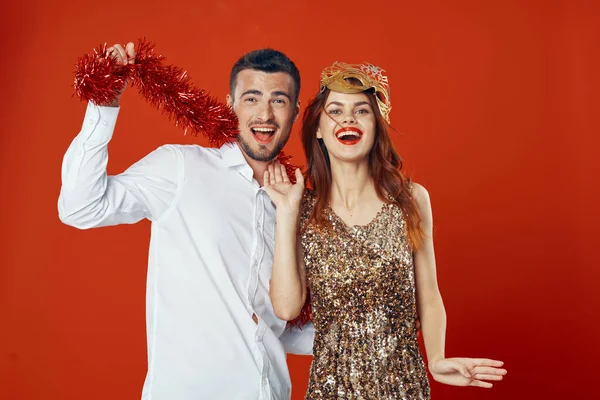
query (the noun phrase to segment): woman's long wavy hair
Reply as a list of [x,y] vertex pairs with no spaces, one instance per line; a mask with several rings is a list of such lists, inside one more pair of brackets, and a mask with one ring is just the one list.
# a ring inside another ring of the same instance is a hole
[[[423,232],[420,226],[421,217],[416,204],[410,190],[410,180],[401,174],[402,160],[394,148],[388,132],[389,126],[379,111],[374,92],[366,91],[371,107],[375,113],[376,123],[374,144],[368,156],[368,162],[370,174],[375,184],[376,193],[382,201],[389,203],[388,195],[392,197],[402,210],[405,215],[409,242],[413,250],[418,249],[422,243]],[[321,227],[330,227],[330,223],[326,219],[323,212],[330,200],[332,183],[330,162],[327,150],[322,140],[317,138],[316,134],[319,124],[330,90],[325,88],[310,102],[303,115],[302,132],[302,141],[307,163],[306,179],[316,194],[316,201],[310,217],[308,223],[312,222]]]

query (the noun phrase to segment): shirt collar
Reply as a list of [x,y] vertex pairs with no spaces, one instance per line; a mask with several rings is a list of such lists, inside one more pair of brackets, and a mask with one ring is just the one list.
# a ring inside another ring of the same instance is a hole
[[237,142],[232,143],[227,143],[222,146],[219,150],[221,154],[221,157],[224,163],[227,168],[235,168],[245,178],[249,181],[253,183],[253,178],[254,172],[247,162]]

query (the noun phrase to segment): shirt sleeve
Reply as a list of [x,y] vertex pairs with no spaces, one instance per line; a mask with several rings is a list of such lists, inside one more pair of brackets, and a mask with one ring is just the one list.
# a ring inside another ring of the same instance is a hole
[[132,224],[144,218],[156,221],[174,204],[183,172],[183,155],[178,147],[170,145],[162,146],[133,165],[124,172],[115,176],[108,176],[106,170],[108,159],[108,145],[113,133],[119,109],[115,107],[100,107],[89,102],[81,131],[73,141],[64,156],[62,168],[62,185],[58,203],[59,217],[63,223],[81,229],[122,224]]
[[305,324],[300,328],[296,326],[293,326],[286,328],[279,338],[286,352],[287,353],[301,355],[313,355],[313,346],[315,329],[313,323],[310,322]]

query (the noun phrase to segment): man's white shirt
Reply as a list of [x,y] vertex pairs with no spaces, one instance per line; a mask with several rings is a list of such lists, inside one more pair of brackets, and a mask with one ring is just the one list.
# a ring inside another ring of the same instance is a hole
[[[146,218],[152,221],[148,268],[146,308],[148,351],[148,370],[141,398],[145,400],[249,399],[289,399],[291,386],[285,353],[312,354],[313,326],[307,326],[302,331],[285,329],[286,323],[274,315],[269,295],[275,233],[275,208],[266,193],[253,178],[253,172],[236,143],[225,145],[219,149],[205,148],[195,145],[167,145],[160,147],[119,175],[107,176],[108,147],[120,108],[96,106],[89,103],[82,129],[65,154],[62,171],[62,187],[58,205],[61,220],[67,224],[82,229],[121,224],[130,224]],[[253,313],[258,317],[258,325],[252,320]]]

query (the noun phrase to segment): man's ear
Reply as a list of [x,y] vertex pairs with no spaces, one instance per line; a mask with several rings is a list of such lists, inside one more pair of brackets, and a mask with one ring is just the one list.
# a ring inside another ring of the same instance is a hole
[[294,123],[297,120],[300,114],[300,100],[298,100],[296,105],[295,112]]
[[234,106],[233,105],[233,100],[230,94],[227,94],[226,99],[227,105],[230,107]]

